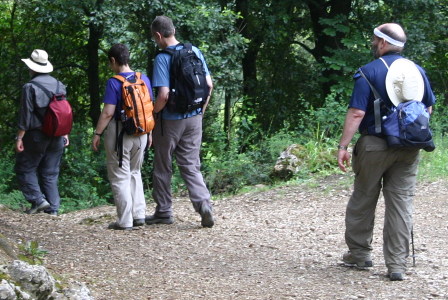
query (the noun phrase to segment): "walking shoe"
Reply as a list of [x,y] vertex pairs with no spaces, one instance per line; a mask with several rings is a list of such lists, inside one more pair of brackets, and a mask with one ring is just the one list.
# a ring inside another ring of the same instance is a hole
[[50,205],[44,198],[43,200],[40,204],[36,205],[33,204],[31,208],[26,211],[27,214],[35,214],[44,210],[50,207]]
[[402,281],[404,280],[403,275],[403,273],[399,272],[391,272],[390,274],[389,272],[389,277],[390,281]]
[[145,222],[147,225],[160,224],[172,224],[174,223],[174,219],[172,216],[166,217],[160,217],[155,215],[145,216]]
[[108,229],[117,230],[125,230],[123,231],[133,230],[133,227],[122,227],[120,226],[115,222],[108,224]]
[[354,257],[352,255],[350,251],[349,251],[345,253],[344,252],[343,259],[344,265],[350,267],[355,267],[359,269],[366,269],[372,267],[373,267],[373,263],[371,260],[363,261],[356,261]]
[[136,227],[145,225],[145,219],[134,219],[133,222],[133,226]]
[[213,227],[214,223],[214,220],[211,207],[208,205],[202,205],[199,213],[200,213],[202,219],[201,220],[201,224],[203,227],[207,227],[209,228]]

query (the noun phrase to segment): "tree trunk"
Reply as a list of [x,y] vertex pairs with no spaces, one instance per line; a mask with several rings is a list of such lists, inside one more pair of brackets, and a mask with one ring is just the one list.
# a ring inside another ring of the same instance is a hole
[[231,130],[231,94],[229,90],[226,90],[225,93],[225,98],[224,117],[224,132],[226,133],[227,141],[227,145],[229,148],[231,136],[230,132]]
[[88,86],[90,98],[90,107],[89,114],[91,118],[93,127],[94,125],[95,127],[101,113],[101,105],[99,85],[99,62],[98,53],[100,41],[103,33],[103,29],[102,26],[93,23],[89,23],[89,37],[87,46],[88,64],[87,72],[88,82]]
[[323,31],[327,28],[319,22],[324,18],[328,18],[332,19],[338,16],[342,16],[347,17],[345,22],[348,23],[348,16],[351,10],[351,0],[305,0],[309,10],[312,24],[312,28],[314,33],[315,47],[311,52],[317,62],[323,65],[322,78],[328,79],[323,82],[322,87],[323,95],[322,99],[325,99],[325,96],[329,94],[331,86],[337,83],[332,78],[336,75],[341,75],[339,71],[327,68],[323,59],[326,56],[331,56],[331,49],[340,49],[344,47],[340,41],[344,37],[344,33],[337,31],[335,36],[329,36]]

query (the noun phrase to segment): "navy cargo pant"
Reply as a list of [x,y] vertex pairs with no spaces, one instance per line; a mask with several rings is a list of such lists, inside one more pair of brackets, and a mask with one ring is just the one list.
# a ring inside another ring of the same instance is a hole
[[51,204],[50,208],[45,212],[57,212],[60,205],[60,198],[58,188],[58,181],[61,159],[64,147],[62,137],[48,137],[39,130],[31,130],[26,132],[23,138],[24,151],[17,154],[16,159],[15,171],[19,186],[26,200],[33,205],[39,205],[44,198]]
[[375,212],[379,196],[382,188],[385,204],[385,211],[383,235],[383,251],[385,262],[389,272],[406,272],[406,260],[409,254],[410,235],[413,224],[413,199],[416,182],[416,178],[419,160],[419,150],[415,149],[394,148],[388,148],[386,141],[381,138],[367,135],[360,138],[354,147],[352,165],[355,176],[354,190],[346,208],[346,229],[345,236],[346,242],[353,256],[360,261],[370,260],[371,247],[374,226]]

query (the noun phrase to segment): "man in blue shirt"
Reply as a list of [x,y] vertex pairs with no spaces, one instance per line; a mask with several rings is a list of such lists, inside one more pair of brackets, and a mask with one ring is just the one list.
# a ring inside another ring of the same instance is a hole
[[[383,252],[390,280],[395,281],[401,281],[406,270],[406,260],[409,254],[410,235],[412,228],[413,201],[419,157],[419,150],[406,148],[388,148],[386,140],[383,136],[371,134],[370,128],[375,125],[373,103],[375,98],[366,80],[357,73],[355,77],[355,84],[345,122],[343,132],[338,149],[338,164],[341,170],[345,172],[350,160],[350,155],[347,148],[357,129],[362,134],[354,147],[352,163],[355,176],[354,190],[347,206],[345,222],[346,226],[345,238],[349,251],[343,255],[343,260],[346,265],[361,268],[372,267],[371,253],[375,211],[381,188],[385,199],[385,211],[383,237]],[[375,28],[372,43],[372,50],[376,59],[361,68],[362,71],[389,107],[393,105],[388,95],[385,80],[389,66],[397,59],[402,58],[401,54],[406,40],[406,35],[400,24],[388,23]],[[435,98],[428,80],[423,70],[417,66],[423,78],[424,86],[424,92],[422,101],[430,112],[435,102]]]
[[[199,155],[202,136],[202,119],[209,100],[213,85],[210,74],[202,54],[199,49],[193,46],[193,50],[202,61],[206,74],[206,80],[210,90],[209,95],[203,107],[183,114],[169,111],[166,106],[170,89],[170,75],[171,55],[164,53],[157,55],[154,64],[153,85],[157,90],[157,96],[154,111],[158,115],[153,133],[153,142],[155,150],[153,180],[153,196],[157,205],[154,214],[146,217],[146,224],[170,224],[174,222],[172,210],[171,180],[172,176],[172,160],[174,154],[181,174],[186,184],[192,204],[196,212],[200,214],[202,219],[201,223],[203,227],[212,227],[214,223],[210,198],[210,194],[205,184],[200,169],[200,159]],[[151,24],[151,29],[154,40],[161,49],[181,47],[175,36],[175,29],[171,19],[165,16],[157,16]]]

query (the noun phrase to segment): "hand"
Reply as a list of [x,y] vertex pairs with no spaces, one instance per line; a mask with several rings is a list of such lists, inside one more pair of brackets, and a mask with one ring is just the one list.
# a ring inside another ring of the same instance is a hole
[[15,151],[18,153],[22,152],[24,151],[24,147],[22,139],[17,139],[15,147]]
[[64,147],[68,147],[70,143],[69,138],[69,137],[70,136],[66,135],[64,137],[63,135],[64,143]]
[[340,169],[344,172],[348,172],[347,171],[346,167],[349,167],[350,165],[350,155],[348,151],[343,149],[340,149],[338,152],[338,165]]
[[94,135],[92,141],[92,148],[94,151],[98,151],[101,139],[100,140],[100,136],[96,135]]
[[147,147],[148,148],[150,148],[152,145],[152,132],[148,134]]

